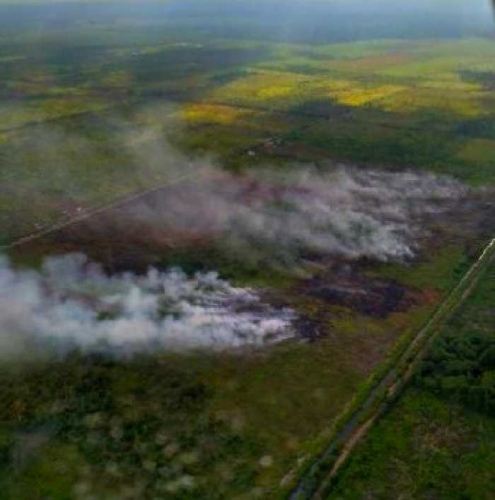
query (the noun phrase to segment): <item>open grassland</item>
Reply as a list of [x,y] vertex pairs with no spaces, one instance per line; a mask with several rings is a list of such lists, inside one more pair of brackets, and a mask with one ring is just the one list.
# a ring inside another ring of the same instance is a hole
[[[248,168],[261,163],[280,163],[280,159],[312,162],[328,158],[397,168],[416,167],[451,174],[475,184],[491,184],[495,178],[490,140],[495,137],[494,52],[493,40],[473,39],[450,41],[385,41],[319,45],[305,45],[194,39],[173,40],[153,31],[134,31],[132,43],[118,31],[106,33],[88,27],[73,33],[48,33],[35,45],[30,34],[0,41],[0,172],[2,195],[0,215],[3,243],[51,221],[58,220],[69,205],[93,207],[137,190],[153,187],[158,179],[167,179],[157,165],[152,176],[140,175],[138,167],[127,159],[112,124],[124,113],[136,120],[140,109],[175,105],[175,109],[154,117],[159,126],[169,120],[168,133],[176,145],[190,152],[213,155],[229,168]],[[46,134],[71,135],[60,161],[46,161],[47,151],[39,151]],[[69,160],[77,155],[79,167]],[[62,180],[64,169],[71,174]]]
[[377,425],[365,442],[358,449],[341,475],[329,499],[391,498],[486,499],[492,498],[495,487],[494,463],[495,459],[495,401],[494,397],[495,337],[493,302],[495,295],[495,264],[492,263],[473,295],[445,327],[443,333],[434,343],[428,356],[423,362],[414,382],[405,395]]

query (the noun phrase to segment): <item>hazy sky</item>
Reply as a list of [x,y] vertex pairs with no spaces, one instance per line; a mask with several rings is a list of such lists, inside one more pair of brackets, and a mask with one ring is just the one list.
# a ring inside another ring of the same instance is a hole
[[0,0],[0,4],[17,6],[24,5],[83,4],[112,4],[116,5],[137,4],[143,7],[153,4],[177,4],[197,6],[201,5],[201,9],[215,8],[219,5],[248,5],[253,7],[274,4],[286,4],[289,9],[297,4],[303,5],[308,9],[332,7],[352,9],[375,10],[390,9],[396,11],[424,10],[429,11],[433,10],[458,11],[469,11],[483,13],[490,12],[491,0],[413,0],[409,1],[403,0],[248,0],[138,0],[8,0]]
[[[475,34],[484,34],[492,29],[493,18],[491,0],[262,0],[0,0],[0,6],[8,6],[8,12],[3,13],[4,27],[14,26],[18,23],[27,24],[48,25],[56,20],[67,23],[86,20],[105,23],[117,18],[138,19],[157,24],[166,23],[170,26],[177,26],[179,21],[187,20],[187,25],[206,30],[217,36],[265,36],[291,40],[305,39],[324,40],[328,34],[333,34],[335,40],[377,38],[388,38],[455,37]],[[264,35],[258,33],[264,29]]]
[[[233,4],[256,4],[285,3],[290,6],[296,3],[303,3],[309,7],[317,5],[343,5],[347,6],[367,8],[371,7],[376,8],[380,8],[384,7],[396,9],[425,8],[430,8],[443,7],[447,9],[476,9],[481,11],[486,10],[491,0],[413,0],[409,2],[405,0],[304,0],[251,0],[247,3],[246,0],[203,0],[203,2],[197,2],[205,5],[224,4],[228,3]],[[111,3],[119,5],[133,3],[142,5],[151,4],[164,4],[177,3],[178,0],[64,0],[0,0],[0,4],[20,5],[25,4],[61,4],[66,3],[93,4],[98,3],[100,4]],[[196,3],[187,0],[183,0],[179,3]]]

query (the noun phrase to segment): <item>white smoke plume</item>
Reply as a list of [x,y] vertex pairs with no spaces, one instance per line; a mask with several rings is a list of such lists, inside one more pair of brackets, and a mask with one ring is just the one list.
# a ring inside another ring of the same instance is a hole
[[[140,115],[141,129],[129,124],[123,125],[127,155],[132,157],[138,171],[147,172],[166,171],[170,179],[189,176],[189,180],[165,190],[154,198],[151,206],[145,203],[134,205],[126,214],[126,218],[176,234],[191,234],[222,239],[227,251],[240,258],[278,267],[297,266],[302,255],[316,253],[354,259],[365,257],[381,261],[402,260],[414,257],[427,231],[428,222],[455,209],[469,192],[463,184],[449,177],[411,170],[389,172],[328,162],[319,169],[312,165],[286,164],[283,169],[258,166],[238,175],[227,174],[212,157],[187,157],[171,145],[168,139],[170,131],[180,126],[159,116],[165,112],[159,109],[146,109]],[[151,127],[162,122],[162,130]]]
[[179,270],[163,272],[153,269],[143,276],[126,273],[109,277],[103,273],[99,265],[89,262],[85,256],[78,254],[47,258],[40,271],[15,270],[6,257],[0,257],[0,357],[5,359],[14,358],[27,350],[47,350],[55,354],[64,355],[75,350],[84,353],[100,353],[124,356],[135,354],[200,349],[219,350],[262,345],[279,341],[292,335],[291,325],[294,315],[290,310],[276,310],[265,304],[253,290],[234,287],[219,278],[216,273],[204,273],[189,277]]
[[144,201],[128,209],[125,215],[125,221],[134,220],[143,227],[158,228],[169,234],[187,234],[217,238],[235,255],[248,259],[261,259],[280,266],[297,265],[299,259],[306,254],[332,255],[352,259],[365,257],[381,261],[402,260],[414,257],[421,239],[427,234],[428,222],[452,210],[468,192],[462,184],[449,178],[422,173],[403,172],[399,173],[383,172],[340,166],[321,173],[314,168],[299,166],[279,171],[262,169],[249,174],[234,176],[210,167],[198,169],[198,181],[183,183],[154,197],[151,203]]

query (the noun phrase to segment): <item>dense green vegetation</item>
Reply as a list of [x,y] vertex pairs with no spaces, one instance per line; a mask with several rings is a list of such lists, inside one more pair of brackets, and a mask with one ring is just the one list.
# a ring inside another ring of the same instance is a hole
[[[311,441],[322,432],[362,378],[352,367],[350,360],[337,365],[328,362],[338,356],[330,345],[317,348],[292,346],[246,363],[232,357],[196,356],[181,358],[146,359],[127,363],[73,358],[63,362],[31,367],[21,373],[2,370],[1,388],[2,471],[0,478],[3,498],[26,500],[50,495],[53,499],[71,498],[85,484],[89,493],[99,498],[131,498],[135,488],[140,488],[140,498],[155,498],[158,494],[171,498],[228,498],[236,494],[249,498],[257,491],[264,496],[275,493],[277,484],[296,463],[296,457],[304,455]],[[327,388],[321,377],[333,383],[333,389]]]
[[494,411],[495,381],[493,375],[495,367],[494,349],[495,335],[493,304],[495,297],[495,264],[492,264],[475,291],[448,324],[434,343],[415,378],[414,382],[394,408],[382,419],[354,455],[340,476],[330,499],[390,498],[491,499],[495,490],[495,415]]

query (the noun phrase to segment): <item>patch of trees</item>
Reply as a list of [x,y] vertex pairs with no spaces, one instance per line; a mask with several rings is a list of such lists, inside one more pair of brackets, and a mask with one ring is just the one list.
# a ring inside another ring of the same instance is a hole
[[450,330],[444,334],[435,342],[418,375],[417,383],[441,396],[446,397],[464,405],[468,408],[495,417],[495,327],[487,328],[473,328],[472,332]]
[[484,117],[471,120],[466,120],[459,124],[456,131],[459,135],[478,138],[482,138],[491,139],[495,138],[495,119],[492,117]]
[[461,71],[460,74],[461,78],[465,81],[482,85],[485,89],[489,90],[493,90],[495,87],[495,72],[491,71]]

